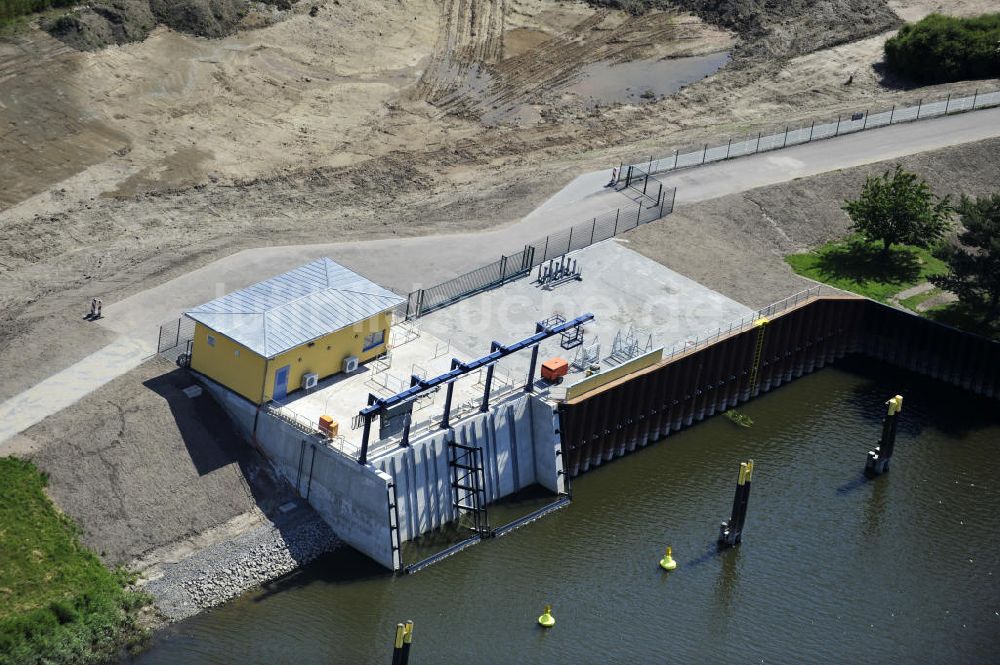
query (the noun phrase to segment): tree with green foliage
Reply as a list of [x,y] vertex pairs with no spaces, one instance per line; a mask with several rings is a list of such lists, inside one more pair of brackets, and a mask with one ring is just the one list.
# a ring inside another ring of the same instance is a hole
[[858,199],[845,201],[843,208],[853,221],[851,228],[870,241],[883,243],[883,255],[888,255],[891,245],[900,243],[926,248],[940,240],[950,225],[952,209],[949,196],[941,198],[933,193],[927,183],[897,164],[893,171],[886,171],[882,176],[868,176]]
[[1000,76],[1000,13],[984,14],[977,17],[959,18],[934,13],[916,23],[904,25],[897,34],[884,44],[887,68],[907,79],[918,82],[935,83],[974,79],[984,79]]
[[959,244],[947,247],[944,257],[950,269],[948,274],[930,278],[934,284],[957,295],[959,299],[973,310],[983,310],[987,321],[992,322],[1000,318],[1000,193],[974,199],[963,197],[958,208],[963,230],[958,237]]

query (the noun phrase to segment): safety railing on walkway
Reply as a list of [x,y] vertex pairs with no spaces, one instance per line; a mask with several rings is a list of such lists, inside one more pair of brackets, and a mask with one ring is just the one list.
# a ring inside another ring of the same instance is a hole
[[679,354],[685,353],[714,343],[724,337],[752,328],[763,318],[770,318],[789,309],[793,308],[810,299],[823,295],[843,295],[843,292],[828,286],[820,284],[806,289],[758,310],[751,314],[729,324],[677,343],[671,349],[663,351],[663,359],[667,360]]
[[[826,120],[793,126],[787,125],[780,131],[729,138],[728,142],[714,145],[706,144],[697,148],[674,150],[672,154],[659,158],[650,157],[648,161],[631,164],[635,168],[640,168],[652,175],[783,148],[890,125],[921,120],[986,108],[1000,106],[1000,91],[977,91],[973,95],[958,97],[950,95],[946,98],[929,101],[920,100],[916,106],[897,106],[872,112],[868,109]],[[623,182],[630,166],[625,163],[619,171],[618,182]]]
[[262,407],[265,413],[282,421],[310,436],[321,435],[320,439],[327,448],[353,460],[357,457],[357,447],[348,444],[345,437],[341,435],[330,437],[309,419],[286,406],[272,402],[268,402]]

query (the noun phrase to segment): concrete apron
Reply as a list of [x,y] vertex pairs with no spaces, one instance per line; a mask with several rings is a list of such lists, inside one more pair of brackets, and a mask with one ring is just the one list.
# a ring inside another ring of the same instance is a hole
[[448,442],[482,448],[487,505],[536,483],[557,494],[565,491],[557,413],[553,406],[533,395],[516,395],[493,405],[488,413],[479,413],[454,422],[449,430],[433,430],[415,438],[407,448],[391,447],[365,465],[328,446],[324,437],[306,432],[270,414],[201,375],[199,380],[233,419],[240,432],[265,455],[277,472],[321,515],[340,539],[390,570],[401,570],[400,544],[457,520]]

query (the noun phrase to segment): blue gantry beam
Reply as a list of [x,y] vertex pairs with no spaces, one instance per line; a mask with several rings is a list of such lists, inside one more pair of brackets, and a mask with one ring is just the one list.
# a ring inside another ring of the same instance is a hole
[[[413,376],[411,387],[390,397],[380,398],[370,395],[369,404],[358,412],[364,423],[362,447],[358,461],[364,465],[367,461],[367,453],[372,419],[387,408],[399,405],[441,385],[448,385],[448,393],[442,427],[448,428],[452,386],[453,382],[464,375],[484,367],[491,368],[497,361],[516,352],[529,348],[533,349],[531,366],[526,390],[531,391],[538,344],[548,338],[578,327],[594,319],[593,313],[586,313],[574,319],[553,326],[549,326],[542,322],[536,323],[536,334],[509,345],[504,345],[493,341],[491,353],[466,363],[453,358],[451,370],[435,377],[425,379]],[[484,396],[484,408],[488,404],[491,375],[487,378]],[[406,445],[406,436],[402,445]]]

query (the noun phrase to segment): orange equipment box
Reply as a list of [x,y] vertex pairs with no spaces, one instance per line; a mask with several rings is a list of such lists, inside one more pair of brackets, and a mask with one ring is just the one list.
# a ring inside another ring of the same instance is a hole
[[326,415],[321,415],[319,418],[319,428],[331,438],[337,436],[339,431],[339,423],[330,416]]
[[551,382],[555,382],[568,373],[569,367],[568,362],[561,358],[556,357],[545,361],[541,367],[541,377],[546,380]]

